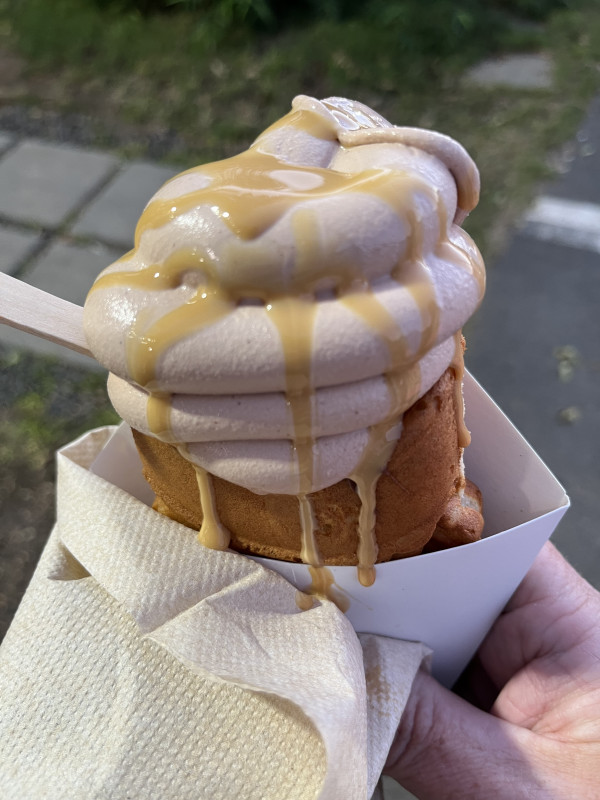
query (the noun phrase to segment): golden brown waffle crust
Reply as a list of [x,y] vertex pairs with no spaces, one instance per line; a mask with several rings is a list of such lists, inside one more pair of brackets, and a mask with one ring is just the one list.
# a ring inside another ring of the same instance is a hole
[[[456,378],[453,368],[449,368],[429,391],[404,413],[401,436],[384,472],[378,482],[376,496],[376,534],[378,549],[378,563],[420,553],[433,534],[448,502],[464,484],[457,430],[454,386]],[[300,561],[301,528],[297,497],[289,495],[260,495],[216,477],[212,477],[219,520],[231,531],[231,548],[244,553],[290,561]],[[134,430],[133,435],[142,461],[144,474],[157,497],[155,509],[198,531],[203,520],[194,466],[173,446]],[[357,561],[359,499],[351,480],[347,479],[311,495],[317,523],[316,541],[324,565],[356,565]]]

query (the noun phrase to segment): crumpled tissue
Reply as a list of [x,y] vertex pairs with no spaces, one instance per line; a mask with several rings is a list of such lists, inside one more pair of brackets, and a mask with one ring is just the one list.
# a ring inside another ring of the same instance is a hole
[[94,459],[111,437],[112,427],[90,432],[58,452],[57,521],[35,574],[0,651],[0,795],[7,800],[27,798],[109,800],[199,800],[283,800],[364,800],[373,794],[416,673],[430,655],[424,645],[357,633],[334,603],[316,598],[311,609],[300,610],[296,589],[278,574],[237,553],[211,551],[200,545],[192,530],[158,514],[126,491],[88,470]]

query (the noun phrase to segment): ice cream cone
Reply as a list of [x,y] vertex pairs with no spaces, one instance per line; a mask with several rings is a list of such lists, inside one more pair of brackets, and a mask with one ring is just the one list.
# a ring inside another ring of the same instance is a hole
[[86,301],[84,323],[92,351],[110,370],[109,393],[117,411],[131,424],[159,509],[197,529],[204,545],[305,562],[316,568],[329,564],[357,564],[362,583],[372,583],[374,563],[421,552],[451,500],[460,515],[464,484],[461,453],[469,438],[463,422],[461,327],[482,299],[484,280],[482,257],[459,225],[477,201],[479,184],[475,165],[458,143],[438,133],[395,127],[363,105],[338,98],[320,101],[304,97],[295,99],[292,112],[271,127],[241,156],[188,171],[168,182],[149,203],[137,227],[135,249],[102,273]]

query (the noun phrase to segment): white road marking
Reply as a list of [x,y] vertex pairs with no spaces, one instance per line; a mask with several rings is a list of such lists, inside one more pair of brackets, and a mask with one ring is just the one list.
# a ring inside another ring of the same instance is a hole
[[579,249],[583,249],[600,253],[600,205],[546,196],[541,196],[526,214],[523,221],[525,232],[539,239],[550,241]]

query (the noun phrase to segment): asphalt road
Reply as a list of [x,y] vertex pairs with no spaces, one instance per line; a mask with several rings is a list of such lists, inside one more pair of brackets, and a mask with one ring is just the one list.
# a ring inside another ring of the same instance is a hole
[[600,588],[600,298],[600,100],[596,101],[568,152],[564,175],[544,189],[520,230],[515,231],[505,253],[488,268],[488,287],[482,307],[467,328],[467,366],[538,452],[567,490],[573,504],[552,539],[588,580]]

